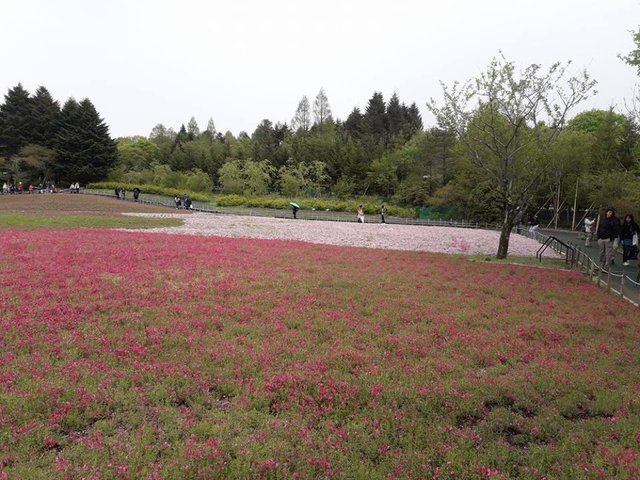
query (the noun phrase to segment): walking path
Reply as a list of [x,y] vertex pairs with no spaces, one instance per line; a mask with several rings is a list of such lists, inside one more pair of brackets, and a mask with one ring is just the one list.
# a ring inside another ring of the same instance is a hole
[[[629,266],[624,266],[623,263],[621,249],[616,252],[614,263],[609,270],[610,274],[611,288],[622,294],[636,304],[640,304],[640,286],[638,282],[640,274],[640,261],[636,260],[631,260]],[[596,240],[591,241],[589,247],[586,247],[578,232],[566,230],[541,229],[540,233],[547,236],[553,236],[575,248],[579,249],[585,255],[589,257],[596,266],[600,266],[599,258],[600,254],[599,247]],[[604,272],[600,272],[602,281],[606,281],[608,275]]]

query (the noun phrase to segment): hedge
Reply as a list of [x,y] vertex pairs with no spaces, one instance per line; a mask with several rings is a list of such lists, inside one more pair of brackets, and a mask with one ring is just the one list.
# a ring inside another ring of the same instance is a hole
[[101,189],[114,191],[117,188],[123,188],[128,191],[131,191],[135,188],[140,189],[141,193],[153,194],[170,197],[181,196],[187,193],[193,201],[210,202],[211,198],[205,194],[171,188],[148,184],[141,185],[137,184],[132,184],[120,182],[97,182],[87,184],[86,188],[91,189]]
[[[302,209],[309,210],[325,210],[343,212],[355,212],[361,203],[366,214],[373,215],[378,214],[382,203],[376,202],[372,199],[343,201],[343,200],[318,198],[310,199],[294,199],[272,196],[258,196],[222,195],[213,198],[213,202],[219,206],[241,206],[257,208],[290,209],[289,201],[295,201]],[[407,218],[416,218],[417,214],[415,209],[398,207],[391,205],[386,205],[389,216],[393,216]]]

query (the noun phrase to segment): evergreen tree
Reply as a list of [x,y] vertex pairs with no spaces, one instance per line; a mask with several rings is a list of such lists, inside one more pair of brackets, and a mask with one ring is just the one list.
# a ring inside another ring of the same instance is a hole
[[116,144],[110,136],[108,127],[100,117],[90,100],[84,99],[79,103],[72,98],[65,103],[62,109],[60,127],[56,139],[56,159],[52,167],[56,182],[63,183],[79,182],[83,184],[105,178],[109,170],[117,162],[117,149]]
[[175,136],[171,150],[171,154],[177,149],[181,149],[184,143],[186,143],[189,139],[187,131],[183,123],[180,129],[176,136]]
[[54,148],[56,143],[56,135],[59,128],[60,120],[60,106],[58,102],[53,99],[49,92],[44,86],[40,86],[36,91],[32,99],[32,116],[34,121],[32,132],[32,143],[50,148]]
[[403,133],[403,129],[405,125],[404,112],[397,95],[395,91],[388,103],[387,107],[388,129],[390,137],[394,137],[399,136]]
[[265,119],[258,125],[251,138],[253,142],[253,159],[256,161],[268,160],[273,162],[277,144],[276,134],[271,121]]
[[363,119],[364,132],[375,137],[379,140],[384,141],[387,133],[387,121],[386,108],[382,93],[374,92],[373,96],[368,102]]
[[20,83],[5,95],[5,103],[0,106],[0,153],[8,159],[19,152],[26,145],[33,142],[33,129],[32,100],[28,91],[26,91]]
[[363,133],[363,116],[360,111],[359,108],[355,107],[348,117],[344,124],[344,128],[347,138],[356,139],[360,138]]
[[410,137],[414,134],[423,130],[423,123],[421,115],[419,109],[414,101],[408,109],[407,114],[407,119],[410,131]]

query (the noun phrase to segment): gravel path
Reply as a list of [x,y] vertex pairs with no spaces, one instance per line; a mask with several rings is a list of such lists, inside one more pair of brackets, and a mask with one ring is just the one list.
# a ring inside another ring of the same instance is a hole
[[[418,226],[372,223],[361,224],[345,222],[315,221],[198,213],[184,214],[156,214],[128,213],[128,215],[162,218],[183,218],[186,223],[182,226],[139,230],[146,232],[228,237],[290,240],[333,245],[416,251],[425,251],[455,254],[479,254],[496,255],[500,232],[487,230],[429,226]],[[510,238],[509,254],[515,256],[534,256],[540,245],[536,241],[514,233]]]

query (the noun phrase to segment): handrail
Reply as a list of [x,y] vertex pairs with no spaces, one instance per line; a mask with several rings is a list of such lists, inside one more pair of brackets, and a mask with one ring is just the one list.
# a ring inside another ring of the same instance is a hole
[[[542,255],[547,248],[554,242],[566,248],[565,259],[565,263],[573,266],[576,252],[575,248],[569,245],[558,238],[554,236],[548,236],[544,241],[536,253],[536,257],[541,263],[542,259]],[[550,247],[557,252],[562,254],[562,248]]]
[[[640,269],[635,280],[623,272],[617,273],[599,266],[597,262],[592,259],[587,252],[578,245],[573,244],[567,248],[572,248],[575,252],[575,257],[570,268],[576,268],[586,274],[590,281],[595,281],[598,286],[602,286],[606,288],[607,292],[611,292],[628,301],[638,307],[640,306],[640,299],[638,296],[640,292]],[[539,232],[535,238],[543,244],[540,248],[542,250],[545,243],[557,252],[563,254],[562,249],[557,247],[562,243],[568,245],[560,240],[557,244],[543,233]]]

